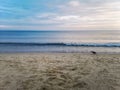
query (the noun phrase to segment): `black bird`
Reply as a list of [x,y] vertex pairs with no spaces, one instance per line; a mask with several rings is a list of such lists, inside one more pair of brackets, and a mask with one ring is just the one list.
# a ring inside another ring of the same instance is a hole
[[96,54],[96,52],[95,51],[91,51],[92,54]]

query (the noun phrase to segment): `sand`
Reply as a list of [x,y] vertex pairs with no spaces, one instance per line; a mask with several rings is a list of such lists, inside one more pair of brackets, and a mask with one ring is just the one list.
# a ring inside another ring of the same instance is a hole
[[17,54],[0,54],[0,90],[120,90],[120,54],[99,54],[95,55],[91,54],[73,53],[19,53]]

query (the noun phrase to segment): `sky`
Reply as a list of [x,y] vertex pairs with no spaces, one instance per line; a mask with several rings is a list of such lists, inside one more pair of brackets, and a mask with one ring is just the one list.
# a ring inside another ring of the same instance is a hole
[[120,0],[0,0],[0,30],[120,30]]

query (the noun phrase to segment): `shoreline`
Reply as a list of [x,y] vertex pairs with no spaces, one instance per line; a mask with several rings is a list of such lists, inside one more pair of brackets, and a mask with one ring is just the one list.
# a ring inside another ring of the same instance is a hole
[[95,55],[105,55],[103,54],[108,55],[112,55],[110,54],[116,55],[120,55],[120,52],[99,52],[93,51],[97,53],[95,54],[93,54],[91,50],[90,52],[0,52],[0,55],[6,54],[10,55],[11,54],[81,54],[82,56],[82,54]]

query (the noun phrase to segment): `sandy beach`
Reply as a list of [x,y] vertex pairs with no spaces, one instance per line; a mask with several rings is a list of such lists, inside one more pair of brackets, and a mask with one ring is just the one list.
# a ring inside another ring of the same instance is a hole
[[86,54],[82,53],[19,53],[15,54],[0,54],[0,90],[120,90],[120,54],[100,54],[94,55],[90,53]]

